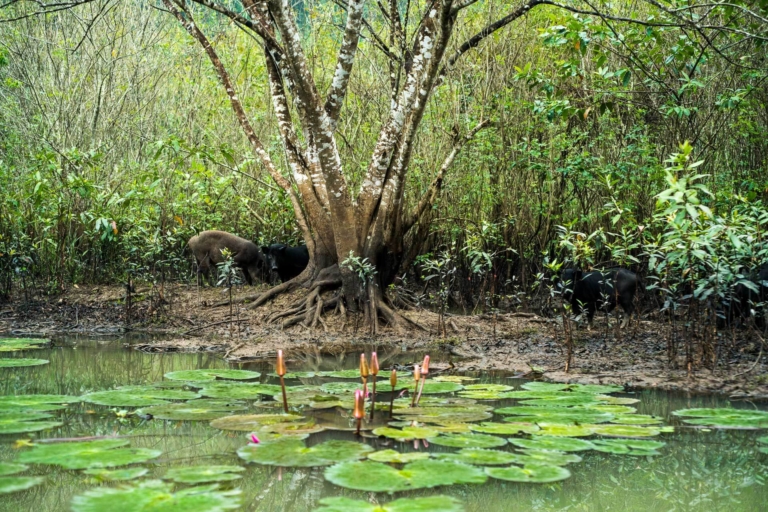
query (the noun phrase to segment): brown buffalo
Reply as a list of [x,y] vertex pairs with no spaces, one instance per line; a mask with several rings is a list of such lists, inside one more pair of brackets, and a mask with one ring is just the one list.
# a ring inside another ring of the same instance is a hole
[[198,283],[201,287],[203,283],[201,274],[205,274],[211,287],[215,285],[214,275],[217,264],[223,262],[222,250],[226,248],[231,251],[235,265],[241,269],[248,284],[252,285],[254,279],[260,278],[265,281],[264,276],[268,274],[265,257],[257,245],[249,241],[227,232],[219,231],[203,231],[189,240],[188,245],[194,255],[197,262],[197,273]]

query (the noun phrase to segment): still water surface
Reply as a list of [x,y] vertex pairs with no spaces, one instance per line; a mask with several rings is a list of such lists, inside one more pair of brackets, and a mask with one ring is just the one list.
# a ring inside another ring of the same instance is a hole
[[[583,462],[570,465],[571,478],[554,484],[516,484],[491,479],[485,484],[400,493],[396,497],[448,494],[460,498],[469,512],[569,511],[768,511],[768,455],[758,453],[756,439],[766,431],[708,430],[686,427],[669,414],[681,408],[729,406],[728,399],[717,396],[693,396],[655,391],[645,391],[624,395],[639,398],[638,413],[660,416],[676,427],[676,432],[655,438],[667,442],[660,457],[634,457],[582,451]],[[0,395],[33,394],[57,394],[78,395],[119,386],[161,382],[165,373],[179,370],[232,367],[212,353],[144,353],[123,348],[124,341],[84,340],[57,347],[27,352],[22,356],[50,359],[48,366],[0,370]],[[161,477],[168,468],[183,465],[243,464],[234,452],[248,442],[247,433],[221,431],[208,426],[208,422],[144,421],[136,417],[120,418],[109,407],[75,403],[62,412],[64,426],[39,433],[0,436],[0,462],[13,460],[19,452],[12,447],[15,440],[27,438],[103,436],[112,435],[131,436],[131,445],[162,450],[163,456],[148,465],[151,476]],[[243,490],[244,511],[312,511],[321,497],[342,495],[360,499],[389,502],[390,496],[351,491],[334,486],[323,479],[323,469],[281,469],[250,464],[243,477],[230,485]],[[36,466],[31,474],[46,475],[47,483],[29,491],[0,496],[0,512],[34,511],[41,512],[68,510],[72,497],[97,484],[80,472]],[[358,353],[333,356],[308,355],[289,362],[289,370],[333,370],[357,367]],[[261,382],[276,383],[270,363],[255,363],[236,367],[262,372]],[[350,432],[328,431],[312,435],[306,442],[312,444],[328,439],[354,439]],[[416,354],[395,354],[381,358],[382,367],[419,360]],[[476,373],[481,382],[520,384],[506,375]],[[367,439],[377,449],[413,450],[410,445]],[[333,413],[335,423],[352,425],[347,413],[316,411],[326,419]],[[765,409],[765,405],[740,402],[732,405]],[[429,451],[455,451],[432,445]],[[493,404],[497,407],[515,404],[510,400]],[[303,378],[304,385],[322,381]]]

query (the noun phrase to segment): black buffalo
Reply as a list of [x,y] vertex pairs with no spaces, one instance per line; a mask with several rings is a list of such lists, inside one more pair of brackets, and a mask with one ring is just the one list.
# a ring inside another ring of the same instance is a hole
[[289,247],[283,244],[274,244],[260,248],[266,257],[268,267],[272,272],[276,272],[283,283],[297,276],[307,267],[309,260],[309,254],[306,246]]
[[588,323],[591,325],[595,312],[599,308],[611,312],[619,304],[625,312],[625,317],[620,324],[622,328],[628,324],[634,309],[634,300],[638,285],[638,279],[635,273],[626,269],[619,268],[600,271],[583,272],[576,269],[567,269],[563,271],[560,278],[563,289],[563,298],[570,302],[575,313],[580,313],[586,306]]

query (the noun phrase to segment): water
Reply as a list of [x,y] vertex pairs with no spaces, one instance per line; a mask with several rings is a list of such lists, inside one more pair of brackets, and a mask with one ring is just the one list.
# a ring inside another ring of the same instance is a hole
[[[399,493],[395,497],[447,494],[460,498],[469,512],[522,511],[760,511],[768,509],[768,455],[758,453],[756,439],[766,431],[706,430],[684,426],[669,415],[672,411],[683,408],[728,406],[727,399],[713,395],[693,396],[649,390],[630,395],[639,398],[638,413],[661,416],[677,427],[676,432],[655,438],[668,443],[657,457],[635,457],[582,451],[583,462],[570,465],[571,478],[554,484],[517,484],[490,479],[484,484]],[[160,381],[166,372],[189,369],[230,367],[217,355],[205,353],[144,353],[124,349],[121,341],[82,341],[65,347],[30,351],[23,356],[50,359],[50,365],[17,369],[0,369],[0,395],[40,393],[78,395],[123,385],[147,384]],[[64,420],[64,426],[39,433],[0,436],[0,461],[12,461],[19,452],[12,446],[16,439],[62,438],[112,435],[129,436],[132,445],[162,450],[163,456],[148,465],[151,477],[161,477],[168,468],[183,465],[242,464],[234,452],[248,442],[247,433],[222,431],[209,427],[208,422],[144,421],[136,417],[119,418],[109,407],[77,404],[60,413]],[[225,485],[243,490],[244,511],[312,511],[321,497],[341,495],[385,503],[393,499],[387,495],[350,491],[325,482],[322,469],[280,469],[250,464],[242,479]],[[41,512],[67,510],[73,497],[98,484],[78,471],[50,469],[46,466],[33,466],[33,473],[47,476],[47,483],[28,491],[0,496],[0,512],[32,511]],[[289,362],[289,370],[317,370],[355,368],[358,352],[331,356],[309,354]],[[354,439],[351,432],[328,431],[310,436],[308,445],[328,439]],[[341,425],[352,425],[348,414],[329,410],[314,412],[317,416]],[[419,360],[419,355],[396,353],[382,356],[382,366]],[[244,365],[239,368],[261,371],[263,382],[277,382],[265,375],[273,370],[267,362]],[[366,441],[380,449],[413,450],[409,446],[372,439]],[[479,375],[480,382],[517,383],[501,373]],[[732,405],[765,409],[765,405],[740,402]],[[429,451],[454,451],[433,445]]]

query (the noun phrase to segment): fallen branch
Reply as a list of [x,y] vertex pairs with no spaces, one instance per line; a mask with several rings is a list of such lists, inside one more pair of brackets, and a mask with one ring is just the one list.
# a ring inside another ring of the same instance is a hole
[[248,319],[233,320],[229,320],[221,321],[194,328],[184,332],[179,335],[185,336],[191,333],[211,327],[215,326],[229,323],[233,323],[246,322]]

